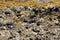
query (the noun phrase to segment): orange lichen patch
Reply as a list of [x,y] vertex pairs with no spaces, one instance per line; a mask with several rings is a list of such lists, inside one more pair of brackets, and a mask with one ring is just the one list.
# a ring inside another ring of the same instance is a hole
[[15,5],[15,2],[11,1],[7,2],[5,2],[6,7],[8,5],[12,6]]
[[60,5],[60,0],[59,2],[56,2],[54,3]]
[[7,0],[0,0],[0,8],[2,8],[6,6],[47,6],[51,4],[54,4],[52,5],[56,4],[60,5],[60,1],[56,2],[57,1],[53,1],[53,0],[48,3],[40,3],[35,0],[11,0],[13,1]]
[[6,5],[0,4],[0,8],[4,8],[5,6]]
[[13,18],[14,22],[18,23],[20,20],[17,18]]

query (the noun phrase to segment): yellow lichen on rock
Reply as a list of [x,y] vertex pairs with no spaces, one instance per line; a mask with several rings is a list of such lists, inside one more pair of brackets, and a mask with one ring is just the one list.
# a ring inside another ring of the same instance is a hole
[[53,0],[48,3],[44,2],[46,3],[40,3],[35,0],[11,0],[13,1],[7,0],[0,0],[0,8],[2,8],[6,6],[15,6],[13,5],[18,6],[46,6],[52,4],[54,4],[52,5],[56,4],[60,5],[60,1],[57,2]]
[[5,6],[6,5],[0,4],[0,8],[4,8]]

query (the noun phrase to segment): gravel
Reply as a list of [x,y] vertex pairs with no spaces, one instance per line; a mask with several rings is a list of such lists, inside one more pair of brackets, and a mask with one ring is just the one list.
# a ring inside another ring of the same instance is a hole
[[[0,10],[0,40],[60,40],[60,6],[55,6],[51,7],[49,6],[47,7],[48,6],[45,7],[38,7],[24,6],[11,6],[3,8]],[[48,8],[46,10],[46,7]]]

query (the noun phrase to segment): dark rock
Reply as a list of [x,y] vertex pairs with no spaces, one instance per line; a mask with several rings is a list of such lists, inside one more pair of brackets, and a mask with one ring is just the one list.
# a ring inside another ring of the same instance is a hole
[[18,17],[22,15],[20,13],[16,13],[17,18]]
[[36,15],[32,15],[31,17],[30,15],[30,19],[34,18],[35,16],[36,18]]
[[36,37],[35,40],[42,40],[40,38]]
[[3,18],[1,15],[0,18]]
[[29,40],[33,40],[31,37]]
[[41,32],[38,30],[32,29],[33,32]]
[[12,29],[16,27],[12,24],[14,23],[8,23],[6,24],[7,28]]
[[37,16],[38,13],[41,13],[41,10],[39,10],[33,9],[33,10]]
[[52,21],[52,18],[49,18],[50,21]]
[[25,28],[28,29],[28,27]]
[[60,24],[59,23],[55,23],[55,25],[60,26]]
[[54,11],[57,12],[59,11],[59,8],[55,8]]
[[9,12],[5,12],[6,16],[8,14],[12,14]]
[[21,33],[21,31],[18,31],[18,33]]
[[53,12],[53,8],[48,8],[49,13],[50,12]]
[[9,39],[12,39],[14,37],[9,37]]
[[25,22],[25,23],[29,21],[25,19],[22,21]]
[[25,10],[29,8],[26,6],[24,6]]
[[29,23],[36,23],[36,20],[34,19],[30,19]]
[[41,22],[37,22],[37,26],[39,26]]
[[57,16],[58,19],[60,19],[60,16]]
[[17,13],[20,13],[22,11],[17,11]]
[[0,22],[0,27],[3,26],[2,22],[1,24]]

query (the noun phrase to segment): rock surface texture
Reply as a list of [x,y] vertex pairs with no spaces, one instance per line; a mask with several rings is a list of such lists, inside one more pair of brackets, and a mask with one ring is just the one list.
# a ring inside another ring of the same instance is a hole
[[60,40],[60,6],[55,6],[51,7],[45,6],[47,7],[38,7],[24,6],[7,6],[7,7],[0,9],[0,40]]

